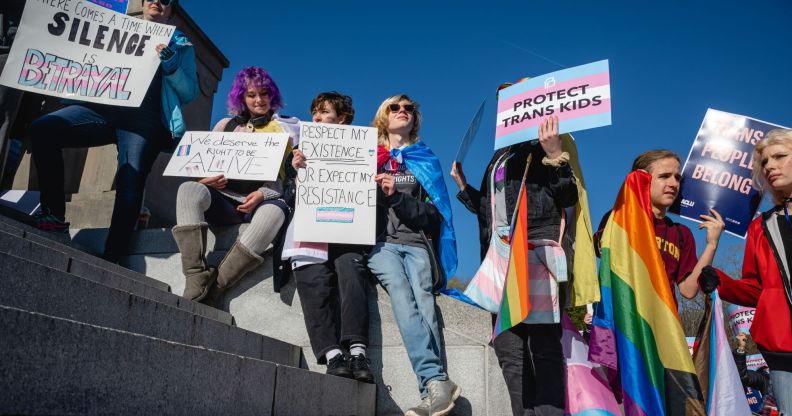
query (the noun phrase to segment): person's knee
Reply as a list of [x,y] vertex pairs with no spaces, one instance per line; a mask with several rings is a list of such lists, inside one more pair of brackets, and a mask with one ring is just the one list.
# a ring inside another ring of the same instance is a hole
[[38,118],[31,123],[29,131],[31,144],[35,147],[43,141],[47,141],[51,137],[53,137],[63,124],[60,119],[51,115],[45,115]]
[[177,202],[193,203],[197,204],[211,197],[206,186],[200,183],[192,181],[187,181],[180,185],[177,191]]

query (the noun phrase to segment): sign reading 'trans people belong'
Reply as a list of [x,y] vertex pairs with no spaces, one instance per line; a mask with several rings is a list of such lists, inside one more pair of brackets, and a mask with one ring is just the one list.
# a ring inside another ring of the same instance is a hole
[[15,40],[0,78],[0,84],[25,91],[89,102],[120,106],[136,107],[140,105],[159,66],[159,58],[155,49],[158,44],[168,44],[175,30],[174,26],[155,23],[122,14],[89,2],[80,0],[37,1],[29,0],[26,4]]
[[602,60],[597,62],[558,71],[523,81],[499,91],[498,101],[495,149],[538,138],[538,127],[544,118],[555,115],[559,120],[559,133],[567,133],[611,124],[611,106],[608,60]]
[[374,180],[377,160],[377,128],[303,122],[300,126],[300,148],[306,159],[306,167],[299,169],[297,174],[296,207],[293,221],[295,241],[307,242],[373,245],[375,241],[376,219],[376,184]]
[[783,127],[741,115],[708,109],[683,168],[682,173],[683,178],[677,202],[669,210],[693,221],[701,221],[699,216],[703,214],[710,215],[709,209],[713,208],[723,217],[726,231],[741,238],[745,238],[750,223],[753,219],[761,199],[759,192],[752,187],[753,163],[753,153],[756,143],[764,138],[770,130]]

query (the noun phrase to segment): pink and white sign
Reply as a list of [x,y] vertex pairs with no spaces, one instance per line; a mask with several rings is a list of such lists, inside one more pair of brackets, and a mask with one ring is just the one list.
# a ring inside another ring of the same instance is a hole
[[538,127],[543,119],[549,116],[559,117],[559,133],[567,133],[611,124],[611,104],[608,60],[602,60],[597,62],[558,71],[523,81],[499,91],[496,131],[495,149],[538,138]]
[[746,356],[746,364],[748,369],[756,371],[760,368],[767,366],[766,362],[761,354],[755,354]]
[[726,308],[730,325],[732,330],[735,335],[739,332],[749,334],[755,312],[755,308],[745,307],[732,304]]

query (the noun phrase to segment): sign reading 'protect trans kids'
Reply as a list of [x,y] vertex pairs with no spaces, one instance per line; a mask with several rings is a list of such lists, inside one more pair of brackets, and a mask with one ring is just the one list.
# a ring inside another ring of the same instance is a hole
[[500,91],[498,103],[495,149],[538,138],[538,127],[543,119],[549,116],[556,116],[559,120],[559,133],[566,133],[609,125],[611,124],[611,104],[608,60],[602,60],[597,62],[558,71],[523,81]]

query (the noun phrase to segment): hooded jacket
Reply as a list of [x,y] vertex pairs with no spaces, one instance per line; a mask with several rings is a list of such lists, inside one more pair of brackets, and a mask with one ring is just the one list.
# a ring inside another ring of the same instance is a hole
[[196,67],[194,47],[187,37],[177,29],[170,40],[168,47],[172,49],[178,53],[179,63],[177,70],[169,74],[163,73],[161,92],[162,111],[165,124],[169,130],[176,144],[183,135],[187,129],[182,110],[182,106],[194,100],[199,95],[199,88]]

